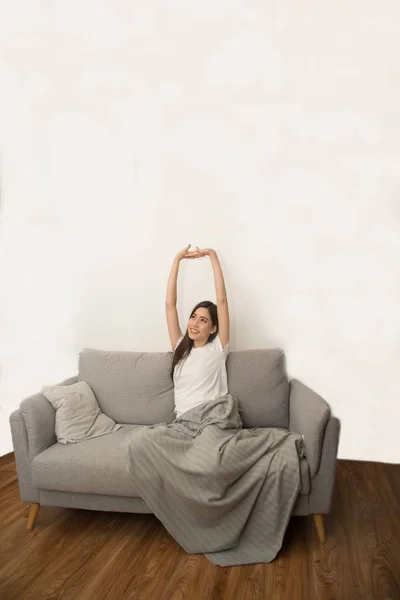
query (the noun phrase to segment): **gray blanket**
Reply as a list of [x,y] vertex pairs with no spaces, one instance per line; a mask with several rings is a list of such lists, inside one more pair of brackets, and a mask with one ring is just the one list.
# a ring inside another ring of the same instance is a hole
[[283,429],[271,428],[243,429],[237,399],[229,394],[191,409],[171,424],[159,424],[138,429],[133,433],[129,446],[128,474],[144,501],[188,554],[204,553],[215,565],[226,566],[269,562],[274,559],[280,549],[292,510],[300,489],[300,462],[304,449],[302,436]]

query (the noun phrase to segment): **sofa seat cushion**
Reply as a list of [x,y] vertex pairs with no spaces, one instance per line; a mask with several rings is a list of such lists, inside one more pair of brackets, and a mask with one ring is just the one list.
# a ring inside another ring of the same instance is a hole
[[140,497],[127,476],[128,450],[132,430],[139,426],[133,425],[123,425],[119,430],[107,435],[68,445],[57,443],[48,448],[35,457],[31,463],[32,469],[32,478],[35,486],[40,489],[55,490],[59,491],[133,497]]
[[[95,494],[130,497],[141,497],[127,476],[128,458],[128,449],[133,429],[143,426],[131,425],[123,425],[121,429],[105,436],[94,438],[70,445],[57,443],[48,448],[35,457],[32,462],[32,477],[34,485],[39,489],[79,493]],[[300,494],[305,495],[309,494],[310,486],[309,471],[307,462],[305,458],[300,460],[301,488]]]

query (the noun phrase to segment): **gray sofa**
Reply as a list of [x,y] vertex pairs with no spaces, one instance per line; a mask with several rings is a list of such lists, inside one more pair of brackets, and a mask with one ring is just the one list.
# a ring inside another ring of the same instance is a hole
[[[147,353],[85,349],[79,353],[79,374],[60,383],[66,385],[82,380],[90,385],[104,413],[123,426],[118,431],[74,444],[63,445],[57,442],[55,434],[55,410],[41,392],[22,400],[19,409],[10,415],[10,421],[21,499],[30,505],[27,529],[33,529],[40,505],[49,505],[94,510],[147,513],[151,512],[134,488],[127,475],[128,448],[131,432],[136,427],[174,420],[173,403],[173,384],[170,374],[173,352]],[[335,473],[341,421],[332,415],[329,405],[320,396],[296,379],[288,380],[284,351],[280,349],[232,351],[228,357],[227,366],[229,392],[238,398],[244,427],[279,427],[302,434],[305,442],[305,457],[300,459],[301,488],[292,515],[313,515],[319,538],[325,540],[323,515],[330,512]]]

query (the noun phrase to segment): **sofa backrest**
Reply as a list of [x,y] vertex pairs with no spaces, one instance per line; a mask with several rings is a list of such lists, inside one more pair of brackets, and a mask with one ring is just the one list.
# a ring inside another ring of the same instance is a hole
[[227,361],[228,391],[239,400],[243,423],[245,427],[280,427],[289,428],[289,383],[286,368],[286,359],[282,349],[272,349],[241,350],[230,352]]
[[[104,413],[119,423],[150,425],[160,422],[171,423],[174,419],[174,393],[173,382],[170,374],[173,356],[172,352],[158,352],[108,351],[85,348],[79,353],[79,380],[87,382],[92,389]],[[286,372],[285,356],[281,349],[231,351],[227,360],[228,387],[230,393],[238,398],[244,427],[289,427],[289,384]]]

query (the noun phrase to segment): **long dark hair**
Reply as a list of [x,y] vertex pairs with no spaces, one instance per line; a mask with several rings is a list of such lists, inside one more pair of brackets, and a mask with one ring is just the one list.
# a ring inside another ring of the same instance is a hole
[[[175,367],[181,359],[186,360],[190,353],[193,346],[194,342],[189,336],[187,328],[184,336],[179,345],[175,350],[173,360],[171,372],[171,376],[173,376]],[[210,301],[202,301],[195,306],[191,312],[190,317],[194,314],[198,308],[207,308],[209,312],[213,326],[216,326],[216,331],[208,336],[207,343],[210,343],[218,334],[218,330],[219,326],[218,322],[217,305]]]

